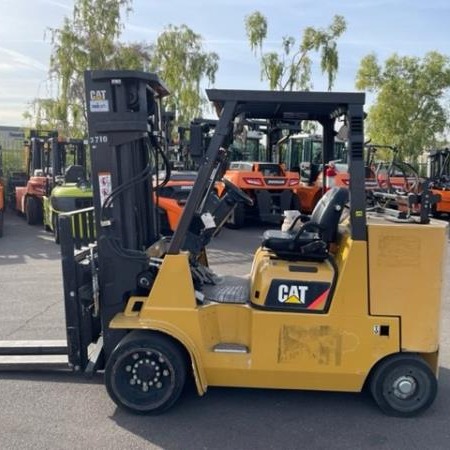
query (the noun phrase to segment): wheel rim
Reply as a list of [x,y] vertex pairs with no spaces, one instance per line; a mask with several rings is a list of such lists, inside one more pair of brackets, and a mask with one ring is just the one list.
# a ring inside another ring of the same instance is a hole
[[417,383],[415,379],[411,376],[402,376],[394,381],[393,386],[393,395],[399,399],[405,400],[413,396],[417,389]]
[[123,354],[116,362],[113,369],[114,373],[113,386],[115,392],[119,399],[126,405],[134,409],[149,411],[157,408],[162,405],[170,398],[175,386],[175,373],[173,365],[165,355],[155,349],[143,348],[134,348]]
[[428,402],[431,390],[431,382],[423,371],[413,366],[405,366],[393,371],[386,379],[383,385],[383,395],[387,402],[396,410],[402,412],[412,412],[419,409]]

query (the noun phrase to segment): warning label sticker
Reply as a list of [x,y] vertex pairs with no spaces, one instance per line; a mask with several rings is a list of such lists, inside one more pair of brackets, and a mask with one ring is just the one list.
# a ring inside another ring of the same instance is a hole
[[107,172],[100,172],[98,175],[99,179],[99,183],[100,199],[102,207],[107,197],[111,194],[112,190],[112,188],[111,173]]

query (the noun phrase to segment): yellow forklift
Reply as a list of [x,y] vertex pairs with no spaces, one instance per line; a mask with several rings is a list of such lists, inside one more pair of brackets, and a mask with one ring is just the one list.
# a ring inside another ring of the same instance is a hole
[[[145,136],[145,123],[132,141],[130,120],[124,121],[123,115],[141,114],[145,108],[157,115],[153,102],[145,104],[150,91],[142,77],[133,83],[113,73],[100,75],[88,72],[85,85],[91,104],[88,110],[89,133],[93,148],[94,200],[98,230],[99,308],[108,308],[102,313],[106,386],[111,398],[120,406],[140,413],[158,413],[172,406],[180,395],[187,377],[193,373],[199,394],[204,394],[209,386],[221,386],[348,391],[357,392],[367,385],[383,412],[407,417],[422,411],[432,404],[437,390],[440,309],[447,224],[428,218],[433,197],[427,190],[411,201],[421,202],[422,216],[417,219],[382,210],[366,211],[364,180],[363,93],[279,92],[212,90],[206,91],[220,117],[176,231],[170,241],[159,240],[152,223],[153,208],[140,208],[151,197],[137,190],[149,189],[139,170],[128,181],[113,173],[118,161],[137,168],[126,160],[133,153],[123,146],[130,145],[137,160],[142,149],[138,139],[147,139],[147,147],[158,146],[154,131]],[[280,119],[317,120],[322,126],[324,152],[334,148],[335,121],[343,115],[348,125],[350,189],[332,189],[319,203],[306,223],[289,231],[269,230],[264,235],[247,277],[220,277],[207,267],[206,247],[238,202],[251,203],[250,197],[226,180],[227,194],[218,199],[212,187],[223,170],[224,150],[232,140],[233,123],[245,119]],[[111,173],[111,191],[102,202],[95,176]],[[135,99],[137,107],[114,113],[104,105],[119,105],[119,98]],[[132,86],[138,96],[124,93]],[[121,119],[128,128],[120,133]]]
[[[199,395],[205,394],[209,386],[223,386],[358,392],[367,387],[384,413],[408,417],[428,409],[437,394],[439,327],[443,272],[447,242],[447,224],[429,217],[434,198],[426,188],[410,202],[421,202],[420,218],[381,209],[366,210],[364,182],[363,93],[208,90],[207,94],[220,116],[176,231],[170,239],[159,237],[150,180],[156,153],[160,150],[160,100],[169,93],[155,75],[136,72],[95,71],[85,73],[89,135],[92,148],[92,172],[97,243],[74,251],[71,220],[78,212],[60,216],[69,364],[78,371],[103,369],[107,392],[119,406],[137,413],[162,413],[178,400],[188,377],[193,376]],[[207,246],[238,202],[251,203],[248,195],[226,180],[227,193],[218,199],[213,187],[221,173],[236,122],[248,118],[315,120],[322,124],[324,152],[333,150],[335,121],[343,116],[348,124],[350,189],[332,188],[319,202],[309,219],[287,231],[271,230],[265,232],[247,277],[215,275],[207,263]]]

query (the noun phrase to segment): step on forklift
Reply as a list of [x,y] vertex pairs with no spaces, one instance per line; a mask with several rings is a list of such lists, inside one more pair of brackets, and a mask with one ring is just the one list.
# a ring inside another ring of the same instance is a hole
[[33,225],[42,223],[43,219],[43,200],[51,174],[51,155],[49,143],[49,138],[56,138],[58,134],[57,131],[30,130],[30,140],[25,143],[26,173],[27,182],[22,186],[16,186],[14,196],[15,208],[18,213],[25,215],[28,224]]
[[[208,90],[207,95],[221,115],[176,231],[170,240],[158,236],[149,178],[158,144],[160,100],[169,93],[155,75],[129,71],[89,71],[85,76],[97,236],[96,244],[75,251],[69,217],[60,218],[64,291],[68,337],[67,352],[70,366],[82,372],[103,368],[108,395],[121,407],[137,413],[162,413],[177,401],[188,377],[193,376],[199,395],[205,394],[209,386],[323,390],[359,392],[367,385],[380,408],[389,415],[415,416],[430,407],[437,393],[439,326],[444,258],[448,225],[423,215],[419,220],[405,220],[382,210],[366,211],[364,181],[363,93]],[[208,267],[206,248],[238,202],[250,203],[252,199],[228,181],[226,195],[218,199],[213,187],[226,159],[225,151],[232,139],[233,122],[243,116],[259,119],[291,117],[322,122],[325,152],[332,150],[335,119],[345,115],[348,125],[349,168],[351,183],[349,189],[333,188],[324,195],[310,217],[298,229],[265,231],[247,277],[219,276]],[[431,211],[430,196],[424,192],[422,208]]]
[[82,139],[62,139],[53,137],[48,140],[49,144],[52,163],[51,175],[47,181],[45,194],[43,197],[43,219],[45,230],[53,232],[55,242],[59,244],[59,229],[58,218],[60,213],[89,208],[93,206],[93,194],[92,187],[88,178],[86,163],[86,145]]

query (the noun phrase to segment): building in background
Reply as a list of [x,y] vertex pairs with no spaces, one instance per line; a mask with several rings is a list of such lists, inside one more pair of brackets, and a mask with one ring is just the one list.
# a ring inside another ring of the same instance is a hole
[[0,144],[3,154],[3,168],[4,172],[8,173],[12,171],[19,171],[24,170],[25,159],[23,151],[25,136],[25,129],[20,127],[6,126],[0,126]]

